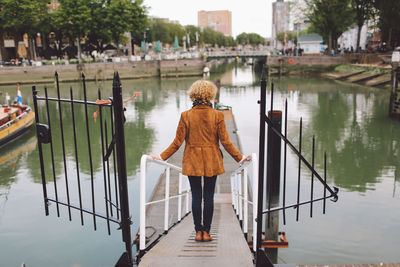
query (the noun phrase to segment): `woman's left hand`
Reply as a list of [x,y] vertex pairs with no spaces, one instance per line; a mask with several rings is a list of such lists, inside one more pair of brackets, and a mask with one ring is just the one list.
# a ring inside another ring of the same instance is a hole
[[250,162],[252,159],[252,155],[250,154],[245,156],[244,157],[244,161]]
[[153,154],[149,156],[153,159],[162,160],[160,156],[155,154]]

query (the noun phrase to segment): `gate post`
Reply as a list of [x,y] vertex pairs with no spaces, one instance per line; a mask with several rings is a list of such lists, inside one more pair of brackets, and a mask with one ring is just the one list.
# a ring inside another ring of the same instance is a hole
[[49,210],[48,206],[49,206],[47,194],[47,189],[46,184],[45,173],[43,156],[42,147],[42,142],[41,138],[43,135],[43,133],[39,132],[38,128],[39,120],[39,115],[37,101],[37,95],[38,91],[36,90],[36,86],[33,86],[32,88],[34,107],[35,118],[36,124],[35,123],[38,140],[39,159],[40,161],[41,171],[42,187],[44,199],[45,213],[46,216],[50,215],[49,214]]
[[113,103],[115,118],[115,134],[117,159],[120,195],[121,215],[121,220],[122,238],[125,243],[126,251],[123,253],[116,266],[133,266],[133,264],[131,234],[131,220],[129,210],[128,187],[127,183],[126,164],[124,129],[123,125],[125,121],[122,97],[122,90],[120,80],[118,73],[114,73],[113,84]]
[[[281,139],[272,129],[272,127],[281,133],[282,116],[282,112],[280,111],[273,110],[268,112],[268,116],[272,122],[272,126],[268,128],[267,159],[267,184],[266,191],[267,209],[274,208],[279,206],[280,190],[280,178],[281,156]],[[265,223],[265,240],[272,240],[276,241],[278,239],[279,223],[279,215],[277,211],[272,213],[268,213],[268,217]],[[265,250],[270,259],[273,263],[277,263],[278,248],[270,248]]]
[[257,212],[257,216],[255,219],[257,223],[256,248],[255,252],[256,254],[255,258],[256,260],[256,267],[273,267],[273,265],[265,253],[261,248],[262,240],[262,229],[263,207],[264,175],[265,153],[265,126],[266,122],[264,117],[266,116],[266,80],[265,69],[263,65],[262,78],[261,78],[260,101],[258,102],[260,105],[260,123],[259,146],[259,161],[258,184],[258,189]]

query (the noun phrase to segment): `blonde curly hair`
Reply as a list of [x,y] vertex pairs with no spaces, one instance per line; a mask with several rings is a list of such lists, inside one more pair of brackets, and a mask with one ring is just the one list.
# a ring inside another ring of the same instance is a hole
[[212,82],[207,80],[196,80],[191,86],[188,91],[189,96],[192,101],[197,100],[201,100],[204,102],[209,102],[214,99],[216,95],[217,89],[216,85]]

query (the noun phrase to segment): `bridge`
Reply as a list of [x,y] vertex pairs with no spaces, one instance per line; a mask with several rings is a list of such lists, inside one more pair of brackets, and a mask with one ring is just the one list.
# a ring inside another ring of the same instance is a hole
[[229,51],[223,52],[225,51],[211,52],[206,52],[205,55],[207,59],[207,61],[218,59],[239,58],[266,58],[271,55],[269,50],[260,50],[258,51]]

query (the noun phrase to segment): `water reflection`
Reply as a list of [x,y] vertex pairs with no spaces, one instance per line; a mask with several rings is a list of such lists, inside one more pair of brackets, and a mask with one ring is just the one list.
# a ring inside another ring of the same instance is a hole
[[[339,83],[321,79],[284,78],[275,81],[276,85],[283,98],[287,97],[289,101],[289,109],[293,108],[303,117],[305,127],[303,131],[303,151],[310,159],[312,134],[316,135],[316,163],[321,169],[323,165],[323,152],[327,150],[328,160],[328,179],[343,188],[353,191],[364,192],[375,188],[374,184],[379,183],[383,173],[389,166],[398,173],[400,162],[398,157],[399,145],[397,138],[400,133],[400,128],[397,121],[390,120],[387,115],[388,101],[388,93],[381,90]],[[293,119],[292,126],[288,126],[289,134],[296,145],[298,141],[298,127],[295,123],[296,119]],[[301,117],[296,113],[294,117]]]
[[[291,77],[274,78],[276,87],[274,107],[283,110],[285,98],[289,100],[289,138],[298,145],[299,118],[303,117],[303,153],[310,160],[312,135],[316,134],[316,166],[321,171],[324,150],[328,153],[328,180],[341,188],[340,200],[328,209],[328,214],[312,221],[302,217],[299,224],[291,223],[284,229],[290,236],[291,248],[280,251],[280,255],[286,262],[299,263],[359,263],[366,257],[368,262],[378,262],[378,256],[366,255],[365,251],[370,251],[368,245],[391,244],[390,248],[398,248],[398,214],[392,211],[397,210],[400,193],[399,144],[400,124],[387,118],[389,94],[384,91],[345,84],[317,78]],[[42,266],[43,259],[36,256],[43,251],[50,251],[59,262],[65,263],[81,251],[90,251],[94,256],[81,255],[75,261],[86,266],[96,261],[111,265],[120,254],[120,235],[112,235],[112,242],[102,234],[92,232],[90,225],[83,229],[78,222],[60,225],[60,220],[67,220],[66,209],[59,220],[54,214],[54,204],[51,208],[53,217],[38,216],[43,210],[40,168],[35,140],[29,141],[34,135],[33,128],[30,133],[21,137],[16,143],[0,151],[0,157],[15,150],[27,149],[14,159],[0,162],[0,236],[0,247],[5,248],[0,254],[0,258],[6,259],[5,265],[13,265],[15,261],[22,262],[19,255],[31,255],[30,266]],[[122,80],[123,99],[127,99],[137,91],[142,92],[139,97],[127,103],[125,130],[128,175],[134,223],[138,223],[138,182],[137,175],[140,156],[145,153],[162,151],[171,141],[174,135],[180,112],[192,106],[185,91],[198,77],[193,78],[167,79]],[[232,106],[245,152],[258,152],[259,74],[253,73],[251,69],[239,67],[213,75],[211,80],[222,79],[221,103]],[[75,105],[75,114],[78,139],[78,154],[84,190],[90,193],[90,166],[86,134],[85,113],[83,105]],[[60,130],[59,106],[53,102],[49,106],[54,140],[55,168],[58,184],[63,184],[64,171]],[[75,174],[75,154],[72,130],[72,116],[70,104],[64,102],[61,106],[64,126],[68,173],[73,179]],[[99,116],[96,124],[92,117],[95,107],[89,107],[89,122],[95,178],[102,183],[101,145]],[[100,87],[104,100],[111,96],[111,81],[88,84],[88,100],[97,100],[97,89]],[[61,97],[69,98],[69,87],[72,86],[75,98],[84,99],[81,83],[61,84]],[[47,178],[50,185],[53,180],[49,145],[44,145]],[[22,86],[24,102],[32,106],[30,86]],[[386,259],[394,259],[398,253],[387,248],[382,253]],[[47,122],[46,105],[41,102],[40,120]],[[298,164],[292,157],[289,161],[288,171],[296,170]],[[15,96],[15,86],[1,88],[1,90]],[[16,248],[30,239],[33,244],[25,245],[22,253]],[[55,97],[56,93],[53,85],[48,85],[49,95]],[[154,181],[148,181],[154,186],[159,174],[154,172]],[[376,224],[368,216],[383,220]],[[61,228],[66,237],[61,239],[58,233]],[[76,241],[85,244],[80,247],[72,246]],[[104,108],[104,117],[109,118],[110,113]],[[37,236],[44,231],[51,233],[47,236]],[[39,86],[40,95],[44,95],[43,86]],[[365,223],[364,231],[361,238],[359,232]],[[380,236],[385,236],[384,241],[375,241]],[[67,249],[52,249],[57,245]],[[342,235],[344,229],[349,229],[348,234]],[[116,252],[108,252],[110,245]],[[107,138],[112,139],[109,128]],[[294,182],[287,187],[297,187]],[[38,240],[45,240],[38,247]],[[355,212],[358,216],[346,216]],[[71,184],[75,193],[76,184]],[[303,209],[301,216],[307,216]],[[387,237],[387,231],[394,233]],[[101,187],[94,191],[99,194]],[[348,253],[358,247],[354,253]],[[382,225],[382,230],[375,226]],[[79,217],[74,214],[73,220]],[[100,195],[102,203],[104,195]]]
[[2,146],[0,152],[0,219],[2,218],[3,210],[6,204],[8,198],[8,194],[11,187],[16,181],[17,173],[21,170],[19,169],[25,167],[23,163],[29,158],[32,158],[33,152],[36,147],[37,141],[34,130],[30,129],[23,135],[18,138],[7,144]]

